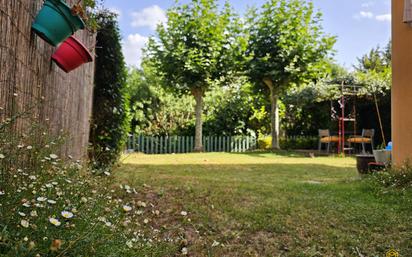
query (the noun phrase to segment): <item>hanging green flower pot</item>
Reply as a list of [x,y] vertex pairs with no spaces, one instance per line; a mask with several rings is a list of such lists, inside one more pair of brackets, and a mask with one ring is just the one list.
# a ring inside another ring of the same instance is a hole
[[64,0],[46,0],[42,8],[38,14],[32,26],[32,28],[37,34],[51,45],[56,46],[60,43],[64,41],[70,36],[74,34],[77,30],[85,28],[85,24],[81,18],[77,15],[73,15],[71,9]]

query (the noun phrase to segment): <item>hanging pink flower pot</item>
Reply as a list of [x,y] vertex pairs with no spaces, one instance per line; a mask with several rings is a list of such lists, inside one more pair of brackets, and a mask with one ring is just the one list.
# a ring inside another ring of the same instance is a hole
[[63,42],[60,46],[55,52],[52,57],[52,60],[62,69],[67,73],[79,67],[83,64],[93,61],[93,58],[89,50],[78,40],[74,36],[70,36],[67,40]]

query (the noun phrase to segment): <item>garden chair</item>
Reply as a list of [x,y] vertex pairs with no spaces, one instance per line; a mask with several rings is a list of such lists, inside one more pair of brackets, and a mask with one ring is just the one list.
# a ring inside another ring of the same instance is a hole
[[319,134],[319,153],[322,149],[322,145],[326,143],[327,147],[326,149],[328,154],[330,151],[330,145],[333,143],[338,143],[339,141],[339,137],[337,136],[331,136],[330,133],[329,129],[320,129],[318,130]]
[[366,153],[366,149],[365,145],[368,144],[372,145],[371,146],[372,152],[374,148],[374,138],[375,130],[373,129],[363,129],[362,131],[362,135],[360,136],[355,136],[351,137],[347,140],[349,144],[349,145],[354,144],[361,144],[362,146],[362,153]]

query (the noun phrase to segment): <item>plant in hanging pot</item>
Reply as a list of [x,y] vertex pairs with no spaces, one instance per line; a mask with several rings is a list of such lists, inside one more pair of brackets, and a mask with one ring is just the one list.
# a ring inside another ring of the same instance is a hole
[[[42,8],[39,12],[32,26],[34,32],[51,45],[56,46],[61,43],[77,31],[85,28],[87,24],[84,22],[89,20],[85,11],[88,7],[95,8],[95,0],[87,0],[80,4],[82,0],[79,0],[72,8],[63,0],[46,0]],[[93,23],[92,19],[90,23]]]
[[77,15],[82,18],[86,25],[86,30],[87,28],[90,32],[95,33],[98,28],[98,24],[96,20],[96,15],[95,10],[98,9],[98,6],[102,7],[103,5],[101,1],[100,4],[97,4],[97,0],[78,0],[77,4],[73,5],[72,10],[71,8],[72,12],[73,15]]

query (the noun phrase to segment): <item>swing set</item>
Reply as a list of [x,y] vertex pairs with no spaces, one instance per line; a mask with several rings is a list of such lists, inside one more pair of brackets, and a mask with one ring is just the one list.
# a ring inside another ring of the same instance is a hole
[[[346,85],[342,83],[340,88],[341,94],[340,98],[337,102],[338,108],[331,101],[331,118],[338,122],[338,135],[337,150],[338,154],[345,156],[346,153],[350,153],[355,150],[352,144],[362,144],[362,152],[365,153],[365,144],[370,144],[373,151],[374,148],[373,139],[375,133],[375,129],[363,129],[361,134],[359,136],[357,129],[357,99],[361,86],[355,85]],[[374,93],[374,99],[382,133],[383,140],[385,141],[382,126],[382,121],[376,96]],[[352,126],[352,132],[348,129],[351,124]],[[351,108],[347,106],[351,104]]]

